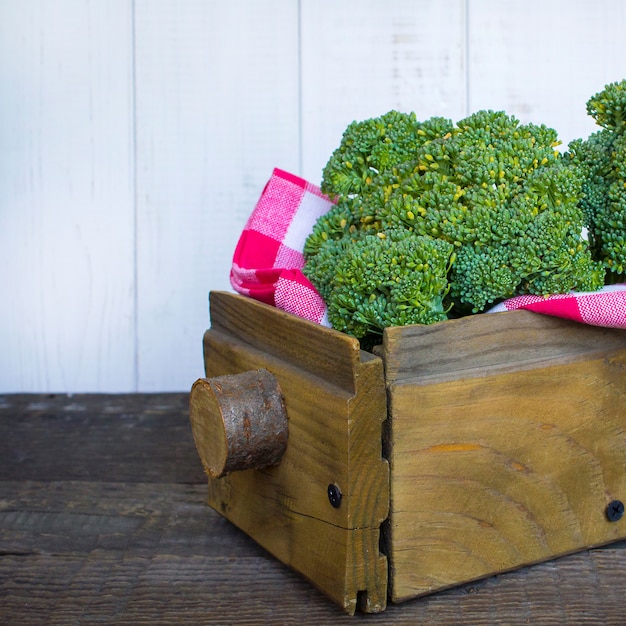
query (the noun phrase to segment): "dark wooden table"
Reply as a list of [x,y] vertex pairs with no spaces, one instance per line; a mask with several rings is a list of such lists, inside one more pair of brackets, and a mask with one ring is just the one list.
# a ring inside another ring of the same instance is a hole
[[347,616],[302,578],[278,562],[206,505],[206,485],[190,432],[187,394],[159,394],[151,395],[0,395],[0,624],[46,624],[345,624],[352,623],[391,624],[626,624],[626,542],[584,552],[402,604],[389,606],[383,614]]

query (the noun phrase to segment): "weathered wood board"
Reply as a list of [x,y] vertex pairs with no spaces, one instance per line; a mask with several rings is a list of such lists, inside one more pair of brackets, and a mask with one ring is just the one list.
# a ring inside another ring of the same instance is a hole
[[88,624],[170,626],[250,625],[281,626],[297,624],[376,625],[482,626],[493,624],[512,626],[577,624],[623,624],[626,589],[626,542],[619,542],[404,603],[388,605],[384,613],[367,616],[365,622],[345,614],[304,579],[265,551],[206,505],[206,482],[189,427],[189,394],[19,395],[0,395],[0,623],[4,626]]
[[469,318],[427,327],[388,328],[382,352],[385,360],[390,419],[388,450],[391,469],[391,503],[387,542],[390,562],[390,598],[398,601],[626,537],[626,519],[609,521],[606,509],[613,500],[626,501],[626,332],[596,328],[521,311]]
[[[348,612],[353,613],[358,605],[363,611],[376,612],[385,608],[387,599],[387,560],[379,551],[381,524],[388,516],[389,496],[388,462],[382,457],[382,424],[387,416],[382,360],[360,350],[358,341],[345,335],[305,321],[252,300],[231,294],[212,292],[211,297],[211,326],[204,339],[206,377],[210,378],[264,368],[275,376],[283,392],[289,423],[289,443],[280,464],[274,468],[236,472],[217,479],[209,478],[209,502],[211,506],[251,536],[274,555],[307,577]],[[329,486],[335,486],[341,494],[339,506],[332,506],[328,494]]]

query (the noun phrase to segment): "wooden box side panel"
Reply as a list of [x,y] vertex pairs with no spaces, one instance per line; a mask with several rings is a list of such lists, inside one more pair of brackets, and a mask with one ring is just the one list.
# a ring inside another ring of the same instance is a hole
[[426,326],[391,327],[385,330],[381,351],[385,364],[386,384],[411,381],[415,384],[427,384],[472,376],[482,376],[487,372],[512,372],[579,360],[620,348],[626,348],[626,332],[616,329],[597,327],[523,310],[471,316]]
[[[278,505],[300,515],[317,518],[342,528],[354,528],[373,525],[373,520],[385,520],[389,509],[388,464],[382,457],[382,421],[386,414],[386,405],[382,383],[382,366],[378,360],[365,363],[361,370],[364,387],[359,401],[345,391],[296,369],[276,358],[251,348],[232,337],[210,329],[205,335],[205,360],[207,378],[262,368],[267,369],[276,377],[282,392],[288,417],[288,441],[287,448],[278,466],[260,471],[236,472],[217,481],[246,484],[253,493],[266,495],[270,500],[264,506]],[[328,484],[336,484],[342,493],[341,506],[337,508],[330,506],[327,494]],[[280,487],[282,499],[278,503],[271,501],[272,494]]]
[[211,329],[235,337],[249,346],[269,355],[276,356],[282,361],[291,363],[300,370],[308,372],[346,390],[354,394],[354,371],[361,359],[360,343],[355,338],[264,304],[248,297],[224,292],[210,292]]
[[[372,527],[345,529],[316,518],[303,516],[281,503],[272,504],[266,482],[260,495],[251,492],[249,482],[233,476],[209,481],[209,504],[230,521],[249,535],[275,557],[301,574],[349,614],[354,614],[357,609],[372,613],[381,612],[386,608],[388,593],[388,559],[380,553],[380,529]],[[269,483],[274,489],[274,495],[280,487],[276,480],[268,476]]]
[[626,537],[626,518],[612,523],[606,515],[607,505],[614,500],[626,501],[626,350],[607,357],[518,372],[470,378],[430,385],[396,384],[389,388],[391,420],[390,452],[391,474],[390,548],[391,600],[399,601]]
[[[281,387],[289,422],[289,437],[286,451],[279,465],[262,471],[237,472],[218,479],[209,478],[209,504],[278,558],[301,573],[350,613],[355,611],[358,597],[365,611],[376,612],[385,609],[387,598],[387,559],[379,553],[380,525],[387,518],[389,507],[389,471],[387,461],[382,458],[382,423],[387,417],[382,360],[357,352],[348,367],[349,381],[346,372],[346,358],[340,358],[335,366],[342,370],[333,377],[325,357],[318,376],[314,359],[325,333],[310,335],[305,365],[301,368],[289,354],[284,358],[277,347],[270,352],[258,348],[256,338],[252,344],[229,331],[236,327],[255,323],[259,320],[223,320],[220,311],[212,314],[212,326],[204,338],[206,377],[212,377],[264,368],[273,374]],[[283,315],[272,316],[273,310],[268,306],[264,320],[266,336],[277,343],[290,341],[290,333],[283,328]],[[340,507],[332,507],[328,495],[328,485],[335,485],[341,492]],[[289,315],[289,324],[299,320]]]

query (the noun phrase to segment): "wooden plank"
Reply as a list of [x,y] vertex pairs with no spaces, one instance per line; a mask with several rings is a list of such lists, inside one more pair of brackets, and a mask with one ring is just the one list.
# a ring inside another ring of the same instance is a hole
[[143,391],[184,391],[203,372],[199,341],[208,324],[207,301],[209,289],[229,289],[229,270],[237,239],[275,166],[297,172],[299,159],[297,3],[283,0],[212,2],[197,0],[175,3],[165,0],[138,0],[135,5],[136,51],[137,211],[137,260],[138,388]]
[[0,475],[3,480],[62,480],[205,483],[202,466],[196,452],[189,423],[188,394],[134,395],[91,395],[71,396],[55,395],[4,395],[0,404]]
[[626,537],[626,518],[612,523],[606,516],[607,507],[612,500],[626,501],[626,390],[623,373],[626,362],[626,349],[619,353],[523,371],[470,377],[426,385],[396,383],[390,386],[390,419],[391,509],[389,526],[392,599],[397,601]]
[[349,123],[383,114],[392,109],[415,112],[419,118],[426,119],[434,115],[458,119],[466,115],[466,40],[465,1],[391,0],[383,3],[376,0],[350,0],[339,3],[328,0],[301,0],[301,27],[302,175],[316,184],[320,182],[322,170]]
[[199,556],[216,558],[237,557],[257,558],[265,553],[253,541],[207,507],[205,481],[191,485],[183,482],[163,483],[56,480],[2,480],[0,484],[0,542],[3,554],[25,555],[106,552],[112,553],[138,552],[148,556],[170,553],[182,557]]
[[[207,337],[207,354],[210,359],[207,375],[211,376],[220,369],[247,371],[263,366],[277,378],[284,396],[289,423],[288,445],[279,467],[256,472],[236,473],[226,480],[211,481],[212,488],[225,493],[228,500],[223,504],[216,494],[212,500],[219,503],[219,510],[225,512],[233,507],[233,499],[239,506],[252,508],[256,505],[249,499],[254,494],[261,499],[255,514],[245,513],[255,519],[264,508],[267,516],[285,516],[284,509],[314,518],[319,518],[343,528],[379,525],[385,519],[388,509],[388,494],[387,475],[381,467],[382,439],[375,430],[387,413],[381,413],[380,384],[376,379],[381,364],[370,361],[363,375],[363,382],[372,382],[371,387],[363,391],[365,397],[360,399],[305,375],[262,353],[256,353],[247,347],[213,333]],[[336,483],[342,492],[342,506],[336,509],[328,505],[327,486]],[[361,410],[373,416],[373,424],[357,423]],[[352,467],[353,457],[364,464],[358,468]],[[277,500],[274,495],[278,489],[284,496]]]
[[[210,295],[211,329],[231,336],[245,343],[254,349],[285,361],[351,393],[355,393],[354,382],[354,370],[367,355],[361,351],[359,341],[345,334],[322,326],[277,309],[248,297],[222,292],[213,291]],[[281,335],[276,334],[276,323],[280,324]]]
[[398,382],[420,385],[473,376],[482,376],[489,372],[519,371],[557,362],[571,362],[626,347],[626,332],[619,329],[596,327],[522,310],[472,316],[426,326],[418,325],[385,329],[382,346],[375,350],[384,358],[386,381],[388,385]]
[[0,161],[2,196],[0,211],[0,281],[4,288],[0,310],[0,391],[134,391],[133,228],[132,39],[132,6],[123,0],[95,4],[86,0],[63,0],[59,2],[5,2],[0,4],[0,72],[3,84],[0,102]]
[[[468,3],[467,21],[469,58],[468,65],[468,107],[470,112],[483,108],[508,111],[524,122],[543,123],[556,129],[565,146],[573,139],[587,136],[598,128],[586,112],[586,101],[608,83],[624,79],[624,71],[619,62],[626,54],[626,43],[621,35],[626,18],[626,5],[619,0],[604,0],[601,4],[578,0],[555,0],[548,3],[537,0],[511,3],[505,7],[489,0]],[[567,49],[568,55],[560,54]]]
[[[307,623],[349,624],[354,622],[301,577],[284,566],[204,504],[206,486],[80,482],[0,481],[0,619],[6,624],[66,624],[75,621],[114,624],[142,623],[161,624],[248,624],[252,623],[285,624],[304,617]],[[389,606],[383,614],[367,616],[374,624],[451,624],[462,619],[465,624],[581,623],[586,620],[620,623],[626,576],[623,544],[569,557],[410,602]]]
[[[353,614],[359,601],[367,611],[375,612],[386,608],[387,561],[379,552],[380,526],[387,516],[389,503],[388,463],[382,458],[382,423],[386,418],[386,400],[381,360],[358,351],[358,342],[348,337],[243,298],[226,294],[215,294],[212,298],[212,326],[205,336],[205,361],[207,378],[265,368],[274,375],[282,391],[289,422],[288,446],[278,466],[265,470],[238,472],[219,479],[209,478],[209,503],[281,560],[306,576],[348,612]],[[328,486],[336,486],[342,493],[340,507],[331,506],[328,495]],[[326,357],[330,346],[338,346],[336,362],[332,365]]]
[[[289,436],[287,449],[279,466],[265,471],[238,473],[231,478],[244,481],[229,498],[228,508],[238,489],[266,495],[261,507],[282,508],[286,503],[273,501],[272,495],[279,487],[284,497],[289,494],[289,510],[346,528],[379,525],[386,517],[388,509],[388,493],[386,465],[381,458],[382,450],[381,424],[387,414],[381,361],[353,347],[359,343],[347,335],[330,330],[246,298],[229,294],[212,294],[214,302],[228,302],[239,306],[212,309],[212,326],[205,336],[205,360],[207,377],[221,376],[264,367],[274,375],[282,391],[289,422]],[[343,492],[342,507],[330,508],[326,494],[327,485],[337,483]],[[338,350],[334,377],[324,356],[324,350],[345,343],[344,350]],[[291,350],[297,328],[305,340],[301,343],[308,348],[299,358]],[[250,345],[238,332],[238,328],[250,328],[252,323],[261,330]],[[227,481],[216,480],[212,485],[227,484]],[[285,354],[281,356],[279,348],[285,346]],[[234,334],[224,331],[230,327]]]

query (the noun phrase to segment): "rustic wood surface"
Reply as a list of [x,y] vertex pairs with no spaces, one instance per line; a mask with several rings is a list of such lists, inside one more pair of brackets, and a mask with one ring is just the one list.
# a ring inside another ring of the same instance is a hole
[[348,616],[300,576],[289,570],[206,505],[206,482],[189,427],[188,394],[159,394],[151,395],[0,395],[0,623],[9,625],[68,624],[423,624],[624,624],[624,599],[626,592],[626,542],[584,552],[390,607],[382,614]]
[[384,349],[391,419],[387,455],[391,464],[391,503],[388,555],[394,575],[390,582],[391,598],[401,600],[588,548],[626,539],[626,518],[610,521],[606,515],[609,503],[626,501],[626,333],[616,329],[597,328],[523,311],[476,317],[424,327],[398,327],[386,330]]
[[[403,599],[500,572],[626,538],[626,518],[610,521],[605,514],[610,501],[626,499],[626,423],[626,398],[623,393],[623,371],[626,361],[623,354],[619,360],[595,360],[482,378],[474,378],[421,387],[401,385],[394,390],[391,496],[392,500],[390,554],[394,573],[392,598]],[[420,407],[418,420],[414,409],[417,403]]]
[[379,612],[386,607],[388,574],[387,559],[380,552],[380,529],[389,512],[389,464],[382,456],[382,425],[387,415],[382,361],[361,350],[357,340],[245,297],[229,293],[211,292],[211,328],[204,334],[205,374],[214,380],[264,367],[276,378],[284,396],[284,404],[288,417],[289,441],[280,465],[266,470],[233,473],[222,478],[209,478],[209,501],[212,506],[283,562],[304,575],[350,614],[360,605],[365,612]]
[[426,385],[493,373],[516,372],[543,366],[589,359],[594,354],[602,355],[609,351],[626,348],[626,334],[622,330],[586,325],[525,310],[517,310],[488,315],[472,315],[431,325],[395,326],[385,330],[383,345],[374,350],[385,359],[385,380],[388,385],[396,382]]

